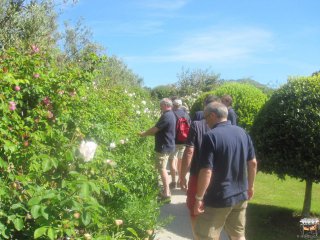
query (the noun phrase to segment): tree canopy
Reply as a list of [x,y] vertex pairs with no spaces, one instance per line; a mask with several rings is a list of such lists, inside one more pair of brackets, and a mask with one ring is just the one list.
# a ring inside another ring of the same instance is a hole
[[274,92],[270,99],[261,110],[254,122],[252,129],[252,134],[257,152],[258,158],[261,162],[260,166],[261,170],[270,173],[274,173],[283,178],[286,175],[311,182],[319,182],[320,178],[320,139],[319,135],[320,129],[320,76],[316,75],[312,77],[302,77],[289,79],[288,83]]

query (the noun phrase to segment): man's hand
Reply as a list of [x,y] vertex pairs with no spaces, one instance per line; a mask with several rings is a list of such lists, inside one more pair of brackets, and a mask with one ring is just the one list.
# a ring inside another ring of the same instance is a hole
[[253,197],[254,193],[254,188],[249,188],[247,192],[248,192],[248,200],[249,200]]
[[185,176],[182,176],[180,180],[180,185],[183,190],[187,191],[188,186],[187,185],[187,181]]
[[144,133],[146,132],[141,132],[137,134],[141,137],[145,137]]
[[204,212],[204,208],[203,208],[204,206],[203,201],[196,200],[195,202],[194,209],[194,215],[196,215],[196,216]]
[[159,133],[160,129],[156,127],[153,127],[145,131],[139,133],[137,134],[141,137],[154,136],[158,131]]

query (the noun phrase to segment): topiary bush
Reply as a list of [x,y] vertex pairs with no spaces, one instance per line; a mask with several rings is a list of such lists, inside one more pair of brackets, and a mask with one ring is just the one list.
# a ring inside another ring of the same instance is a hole
[[312,182],[319,182],[320,178],[320,151],[319,147],[320,141],[319,135],[320,129],[320,76],[312,77],[300,77],[289,79],[288,83],[276,91],[258,114],[254,122],[251,133],[254,141],[258,158],[261,162],[260,169],[268,173],[275,173],[282,178],[286,175],[307,181],[307,188],[303,213],[308,215],[310,211]]
[[[157,218],[159,214],[159,205],[156,200],[158,182],[152,159],[153,147],[152,139],[140,139],[136,134],[154,122],[157,114],[147,92],[141,89],[125,88],[103,88],[95,80],[102,59],[94,55],[87,56],[88,68],[81,68],[68,62],[61,69],[61,63],[40,49],[32,47],[29,52],[23,53],[12,50],[0,53],[0,115],[2,120],[0,124],[0,239],[64,239],[68,238],[79,239],[139,239],[152,237],[152,230],[157,227]],[[95,142],[98,146],[93,159],[84,159],[79,152],[79,146],[82,140]]]
[[238,125],[244,128],[249,131],[253,123],[255,117],[258,112],[267,100],[267,96],[261,90],[250,84],[242,83],[231,82],[229,83],[225,83],[213,90],[209,92],[203,93],[198,99],[193,106],[191,110],[191,115],[195,112],[203,109],[203,102],[206,96],[210,94],[220,97],[226,94],[231,95],[233,99],[233,103],[232,106],[236,113],[238,117]]

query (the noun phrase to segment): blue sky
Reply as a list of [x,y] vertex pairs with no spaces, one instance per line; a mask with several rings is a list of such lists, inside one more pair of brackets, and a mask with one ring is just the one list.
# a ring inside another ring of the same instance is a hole
[[220,74],[221,79],[233,79],[250,78],[264,84],[275,87],[285,83],[290,76],[310,75],[314,72],[320,70],[320,0],[190,0],[80,0],[75,6],[66,8],[60,19],[76,22],[82,16],[85,23],[93,32],[93,40],[106,48],[106,55],[115,55],[124,61],[131,70],[143,78],[145,86],[152,87],[178,82],[177,74],[181,73],[182,69],[207,69],[216,74]]

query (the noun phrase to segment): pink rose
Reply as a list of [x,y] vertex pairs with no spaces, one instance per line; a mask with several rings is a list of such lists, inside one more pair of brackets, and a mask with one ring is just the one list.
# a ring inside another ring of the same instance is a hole
[[54,115],[53,114],[51,111],[48,111],[47,114],[47,118],[51,119],[51,117],[52,119]]
[[10,111],[14,111],[16,108],[16,103],[14,101],[10,101],[9,104],[9,109]]
[[14,89],[16,91],[20,91],[21,87],[20,89],[20,86],[15,86]]
[[39,52],[39,48],[35,45],[33,45],[31,46],[32,50],[33,53],[38,53]]
[[40,76],[40,74],[36,73],[32,76],[34,76],[34,78],[39,78]]
[[43,100],[43,103],[48,106],[49,104],[50,106],[51,102],[49,98],[47,97],[46,96]]

